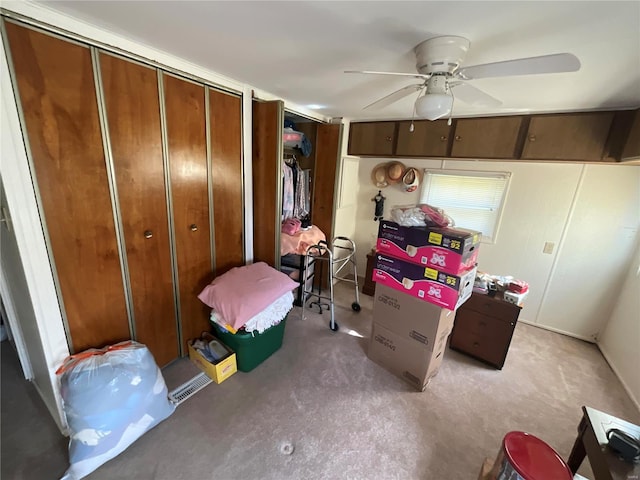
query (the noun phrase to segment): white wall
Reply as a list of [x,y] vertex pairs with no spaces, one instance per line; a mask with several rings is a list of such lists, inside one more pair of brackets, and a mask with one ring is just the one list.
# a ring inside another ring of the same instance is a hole
[[619,296],[615,300],[615,305],[610,319],[601,333],[598,337],[598,346],[636,404],[640,409],[640,375],[638,371],[640,364],[640,243],[638,240],[634,256],[628,266],[627,274],[621,287]]
[[[573,163],[533,163],[405,159],[404,165],[420,168],[489,171],[510,171],[512,175],[496,243],[481,245],[478,262],[480,270],[497,275],[512,275],[529,283],[530,293],[520,316],[521,320],[592,341],[595,333],[604,326],[613,305],[611,301],[603,302],[594,308],[603,286],[607,285],[605,295],[615,288],[626,269],[625,263],[630,258],[633,246],[630,242],[638,231],[640,216],[639,192],[640,168],[632,166],[610,165],[588,165]],[[379,190],[371,183],[371,172],[375,165],[388,159],[362,158],[360,162],[359,177],[360,184],[355,238],[359,252],[359,268],[363,273],[366,265],[365,253],[375,244],[378,223],[373,221],[374,204],[370,200]],[[417,203],[420,192],[406,193],[393,184],[381,191],[386,198],[385,217],[393,205]],[[616,247],[607,249],[608,262],[596,261],[603,253],[601,241],[593,241],[599,226],[606,225],[608,231],[616,232],[625,240],[616,242]],[[552,254],[542,253],[545,242],[552,242],[556,245]],[[582,296],[594,294],[593,301],[580,301],[573,297],[575,291]],[[585,220],[585,214],[597,207],[598,213]],[[571,297],[572,305],[562,304],[562,298]],[[585,262],[585,255],[593,260],[591,264]],[[595,221],[596,217],[602,218],[601,224]]]
[[354,220],[358,206],[359,181],[358,183],[359,161],[357,158],[349,157],[342,157],[340,162],[338,174],[339,176],[338,189],[336,193],[336,205],[334,217],[334,236],[344,236],[353,239],[355,234],[355,230],[356,226]]
[[594,341],[604,326],[613,309],[636,245],[640,218],[640,168],[631,166],[626,167],[599,165],[585,165],[585,171],[567,227],[565,237],[559,252],[539,316],[546,326]]

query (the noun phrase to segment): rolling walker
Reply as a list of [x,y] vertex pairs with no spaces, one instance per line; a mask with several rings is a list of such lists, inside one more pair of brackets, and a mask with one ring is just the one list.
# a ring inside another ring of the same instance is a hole
[[[306,299],[308,295],[318,299],[309,303],[309,307],[317,306],[321,314],[324,307],[331,312],[330,327],[331,331],[337,331],[339,327],[334,318],[334,284],[341,281],[354,284],[355,292],[355,301],[350,305],[354,312],[360,312],[358,281],[355,255],[356,249],[354,242],[346,237],[339,236],[333,238],[330,247],[325,240],[309,247],[305,256],[305,271],[308,271],[309,266],[317,261],[327,263],[330,272],[329,295],[322,295],[322,287],[321,287],[323,263],[318,263],[320,267],[320,285],[316,293],[313,289],[313,284],[308,291],[305,281],[302,299]],[[353,278],[345,277],[349,272],[341,273],[347,265],[351,265]],[[302,313],[303,319],[306,301],[302,303]]]

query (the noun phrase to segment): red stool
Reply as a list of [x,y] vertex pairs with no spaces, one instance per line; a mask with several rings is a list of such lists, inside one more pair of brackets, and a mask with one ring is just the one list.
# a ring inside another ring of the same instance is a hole
[[503,440],[503,444],[493,468],[491,478],[498,480],[573,480],[573,475],[567,465],[553,448],[535,436],[524,432],[514,431],[506,434]]

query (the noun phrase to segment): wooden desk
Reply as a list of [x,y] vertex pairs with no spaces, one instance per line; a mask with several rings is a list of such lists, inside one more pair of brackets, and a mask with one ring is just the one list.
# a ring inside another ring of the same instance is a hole
[[587,455],[596,480],[633,480],[640,479],[640,464],[628,463],[621,459],[607,447],[608,443],[606,433],[610,428],[618,428],[637,437],[640,433],[640,427],[592,408],[583,406],[583,417],[578,427],[578,435],[576,439],[568,461],[568,465],[574,475]]

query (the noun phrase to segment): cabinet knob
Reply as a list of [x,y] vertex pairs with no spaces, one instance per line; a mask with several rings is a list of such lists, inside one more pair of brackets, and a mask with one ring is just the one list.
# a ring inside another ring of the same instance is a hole
[[530,142],[535,142],[536,140],[536,135],[529,135],[529,137],[528,138]]
[[510,322],[510,325],[513,326],[516,324],[514,322]]
[[444,135],[443,134],[440,138],[441,141],[445,141],[447,140],[447,136]]
[[386,136],[385,139],[386,141],[391,142],[392,138],[391,136]]
[[454,137],[456,141],[460,141],[462,138],[461,136],[457,135]]
[[191,226],[190,224],[190,229],[192,232],[196,232],[198,229],[197,225],[196,224],[192,224]]
[[147,239],[149,239],[153,237],[153,234],[151,230],[146,230],[144,233],[144,237]]

